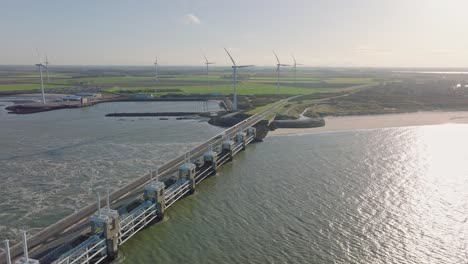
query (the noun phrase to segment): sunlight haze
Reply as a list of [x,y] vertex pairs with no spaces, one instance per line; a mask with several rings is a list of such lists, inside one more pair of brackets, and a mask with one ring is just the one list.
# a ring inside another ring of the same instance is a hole
[[0,51],[0,64],[37,64],[36,48],[42,53],[47,52],[52,63],[56,65],[151,65],[157,55],[161,65],[203,65],[203,53],[219,66],[231,64],[222,47],[229,48],[240,64],[273,65],[275,60],[271,50],[275,50],[283,63],[291,63],[291,55],[295,55],[301,63],[311,66],[366,66],[389,67],[468,67],[468,38],[466,32],[468,21],[466,14],[468,2],[460,0],[439,1],[435,0],[394,0],[375,1],[371,0],[257,1],[240,0],[236,1],[190,0],[164,1],[52,1],[4,1],[0,10],[0,29],[2,33],[2,47]]

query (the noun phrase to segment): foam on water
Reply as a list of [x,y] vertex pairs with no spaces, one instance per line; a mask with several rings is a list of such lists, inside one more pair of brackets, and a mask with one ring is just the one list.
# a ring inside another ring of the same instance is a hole
[[[103,116],[113,109],[111,103],[106,106],[42,113],[37,115],[21,116],[10,115],[3,117],[0,132],[0,183],[0,238],[18,241],[20,231],[29,230],[34,233],[93,202],[97,191],[104,193],[107,188],[114,190],[123,185],[189,150],[215,134],[219,133],[221,129],[196,120],[169,120],[165,121],[154,118],[144,119],[128,119],[120,120]],[[199,107],[200,102],[174,103],[158,103],[150,105],[155,109],[163,105],[162,109],[168,109],[185,111],[191,107]]]

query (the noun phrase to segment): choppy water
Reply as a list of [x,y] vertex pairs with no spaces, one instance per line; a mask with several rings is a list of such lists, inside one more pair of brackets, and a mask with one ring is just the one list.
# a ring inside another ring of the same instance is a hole
[[[199,143],[223,130],[207,124],[205,119],[200,118],[192,120],[159,120],[159,118],[111,118],[103,116],[108,113],[130,111],[203,111],[204,107],[202,102],[123,102],[99,104],[89,108],[61,110],[28,115],[16,115],[8,114],[0,106],[0,239],[17,239],[19,231],[26,230],[31,234],[94,201],[96,189],[103,193],[106,188],[115,189],[172,158],[176,157]],[[208,102],[208,111],[219,109],[216,102]]]
[[[296,263],[468,263],[468,138],[468,125],[461,124],[329,133],[295,136],[267,137],[263,143],[251,145],[230,163],[222,167],[218,176],[207,179],[197,187],[197,193],[178,202],[167,211],[166,222],[148,227],[122,246],[119,263]],[[140,111],[140,103],[111,103],[83,109],[64,110],[23,116],[9,115],[0,110],[0,238],[15,238],[19,230],[29,229],[31,234],[38,228],[45,226],[93,201],[95,190],[114,189],[220,131],[200,120],[164,121],[154,118],[105,118],[103,114],[125,110]],[[150,104],[143,108],[152,111],[201,111],[200,102],[188,103],[164,103]],[[216,109],[216,104],[210,104],[209,109]]]
[[297,136],[267,137],[264,143],[251,145],[235,158],[234,162],[223,167],[218,176],[207,179],[197,187],[197,193],[178,202],[167,211],[167,221],[150,227],[139,233],[122,247],[119,263],[369,263],[468,263],[468,153],[468,125],[441,125],[431,126],[317,134]]

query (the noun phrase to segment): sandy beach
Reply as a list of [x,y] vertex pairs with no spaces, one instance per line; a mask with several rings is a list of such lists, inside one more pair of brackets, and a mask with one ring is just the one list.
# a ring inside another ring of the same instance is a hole
[[399,127],[412,126],[431,125],[453,123],[468,124],[468,111],[459,111],[457,112],[422,112],[397,114],[375,115],[329,117],[324,117],[326,125],[324,127],[299,129],[289,128],[284,128],[269,132],[269,135],[276,136],[280,135],[305,134],[321,132],[342,131],[380,128]]

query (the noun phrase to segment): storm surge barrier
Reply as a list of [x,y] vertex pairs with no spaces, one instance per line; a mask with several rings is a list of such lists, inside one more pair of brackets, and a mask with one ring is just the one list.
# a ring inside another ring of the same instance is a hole
[[246,119],[204,142],[186,153],[160,166],[156,169],[111,193],[108,192],[105,198],[98,196],[96,204],[91,204],[39,232],[28,238],[23,233],[23,242],[9,248],[8,240],[5,241],[5,250],[0,255],[0,264],[52,263],[57,264],[99,263],[111,261],[118,256],[118,248],[144,228],[163,219],[165,211],[176,202],[186,196],[194,193],[196,186],[209,176],[216,175],[217,169],[224,164],[232,160],[236,154],[245,149],[247,145],[256,139],[256,124],[263,120],[275,110],[285,104],[290,98],[282,100],[270,107]]

